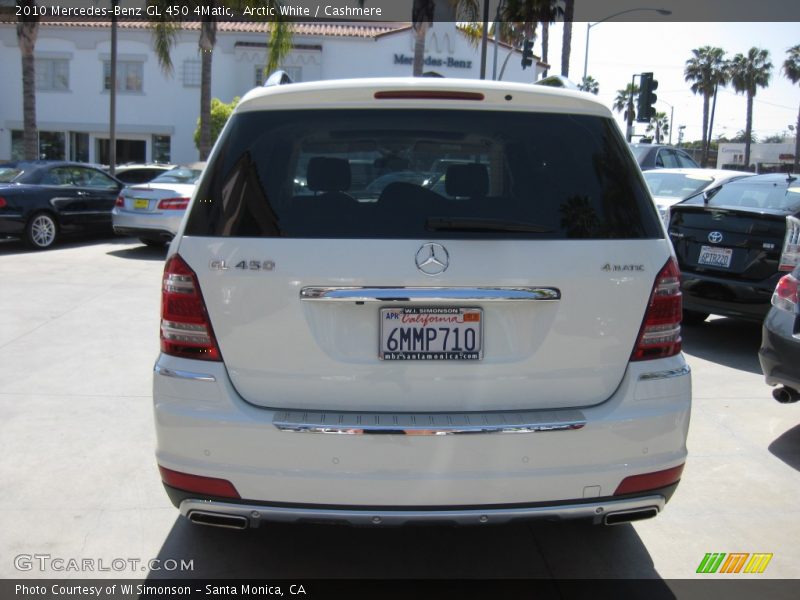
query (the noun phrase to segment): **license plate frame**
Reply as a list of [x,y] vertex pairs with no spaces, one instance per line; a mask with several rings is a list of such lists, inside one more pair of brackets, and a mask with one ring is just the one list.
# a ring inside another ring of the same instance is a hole
[[[383,307],[379,311],[379,323],[378,356],[381,361],[420,361],[424,362],[459,361],[471,362],[483,359],[484,351],[483,338],[484,334],[483,309],[476,307],[446,306]],[[415,335],[413,331],[422,331]],[[398,328],[399,324],[407,327]],[[401,329],[409,330],[404,333]]]
[[147,210],[149,207],[149,200],[141,198],[133,198],[133,206],[134,210]]
[[733,249],[702,245],[698,257],[698,266],[707,266],[725,269],[729,269],[731,264],[733,253]]

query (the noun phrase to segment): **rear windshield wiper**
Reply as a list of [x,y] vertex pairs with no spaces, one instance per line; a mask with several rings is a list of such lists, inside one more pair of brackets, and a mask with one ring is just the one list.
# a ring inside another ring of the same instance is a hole
[[533,223],[510,220],[464,217],[431,217],[426,220],[426,229],[433,231],[443,231],[490,232],[495,231],[504,232],[550,233],[552,230]]

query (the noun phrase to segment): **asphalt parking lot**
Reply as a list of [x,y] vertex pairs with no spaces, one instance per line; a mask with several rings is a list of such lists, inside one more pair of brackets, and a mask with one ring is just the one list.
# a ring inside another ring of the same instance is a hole
[[[47,252],[29,252],[18,242],[0,242],[0,479],[4,487],[0,499],[0,578],[154,577],[363,578],[445,577],[652,578],[675,579],[720,577],[800,579],[800,563],[795,555],[800,531],[800,405],[778,405],[763,381],[756,356],[761,326],[719,318],[684,331],[684,349],[693,371],[694,406],[689,438],[689,456],[683,480],[664,513],[654,520],[603,528],[576,523],[528,523],[480,528],[414,527],[403,529],[365,529],[325,525],[272,525],[244,532],[194,527],[181,519],[162,489],[153,454],[154,444],[150,395],[152,367],[158,351],[159,288],[164,252],[144,247],[133,239],[103,239],[63,244]],[[762,575],[699,575],[695,573],[706,552],[773,553],[773,558]],[[193,570],[165,572],[140,566],[100,572],[114,560],[193,560]],[[16,558],[36,554],[65,559],[92,559],[95,571],[68,571]]]

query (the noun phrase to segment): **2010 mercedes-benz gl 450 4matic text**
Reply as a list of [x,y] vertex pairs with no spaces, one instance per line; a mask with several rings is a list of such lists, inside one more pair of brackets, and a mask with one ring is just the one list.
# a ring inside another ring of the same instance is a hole
[[674,492],[684,467],[691,398],[690,373],[680,349],[681,297],[677,262],[645,183],[608,109],[587,94],[532,85],[439,79],[366,79],[283,85],[251,91],[240,102],[215,147],[166,262],[162,288],[161,353],[155,366],[154,393],[158,464],[170,499],[192,522],[235,528],[253,527],[264,521],[328,520],[358,524],[397,524],[411,522],[497,523],[520,518],[582,518],[609,524],[655,516]]

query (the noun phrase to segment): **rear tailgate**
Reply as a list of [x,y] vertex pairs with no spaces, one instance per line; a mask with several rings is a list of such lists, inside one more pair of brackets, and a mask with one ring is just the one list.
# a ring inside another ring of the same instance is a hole
[[[247,402],[268,407],[316,410],[389,411],[478,411],[587,406],[605,401],[620,384],[634,346],[656,274],[662,268],[669,249],[666,240],[539,241],[441,240],[449,254],[449,269],[434,278],[420,273],[415,264],[415,256],[425,240],[356,240],[324,240],[302,239],[238,239],[183,237],[178,252],[196,272],[226,367],[236,389]],[[340,287],[443,288],[425,306],[482,309],[483,356],[480,360],[458,361],[421,360],[391,361],[379,358],[381,308],[411,306],[403,301],[318,301],[301,299],[301,290],[309,286]],[[559,300],[522,300],[458,301],[453,291],[474,286],[504,288],[545,287],[559,290]]]
[[672,207],[669,232],[683,271],[706,272],[715,276],[751,281],[762,281],[772,276],[777,272],[786,229],[786,213],[781,211],[757,211],[723,207],[713,207],[682,204]]

